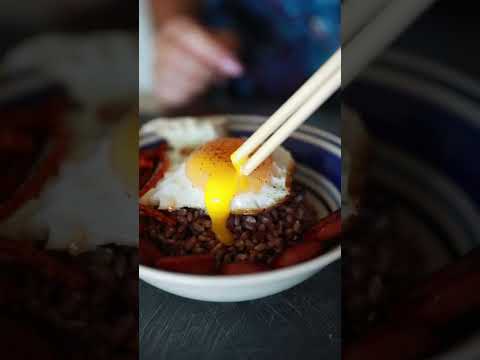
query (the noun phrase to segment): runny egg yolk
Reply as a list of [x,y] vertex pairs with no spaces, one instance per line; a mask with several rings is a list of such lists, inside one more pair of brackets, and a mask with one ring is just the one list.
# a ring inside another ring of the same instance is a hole
[[233,138],[221,138],[208,143],[204,145],[191,154],[186,164],[186,168],[187,176],[195,187],[201,188],[204,192],[206,210],[212,221],[212,229],[219,240],[225,244],[231,244],[233,241],[233,237],[227,226],[227,221],[230,214],[231,203],[234,197],[238,194],[248,192],[259,192],[265,182],[269,181],[271,176],[272,162],[271,158],[266,159],[250,176],[244,176],[239,173],[239,164],[233,165],[230,156],[243,142],[243,139]]

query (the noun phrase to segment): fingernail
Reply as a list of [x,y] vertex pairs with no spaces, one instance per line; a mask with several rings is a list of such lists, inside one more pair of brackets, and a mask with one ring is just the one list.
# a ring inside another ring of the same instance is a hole
[[236,61],[229,58],[224,58],[222,61],[222,67],[225,72],[229,75],[234,76],[238,76],[242,74],[243,72],[243,68],[241,64]]

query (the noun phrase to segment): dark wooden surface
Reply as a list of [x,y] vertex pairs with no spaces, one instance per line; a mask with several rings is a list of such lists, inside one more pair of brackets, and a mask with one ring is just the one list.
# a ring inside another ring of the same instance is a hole
[[340,305],[341,277],[340,262],[336,262],[302,284],[283,293],[259,300],[237,303],[210,303],[185,299],[166,293],[141,282],[140,287],[140,359],[147,360],[161,359],[176,360],[226,360],[299,359],[339,359],[341,352]]

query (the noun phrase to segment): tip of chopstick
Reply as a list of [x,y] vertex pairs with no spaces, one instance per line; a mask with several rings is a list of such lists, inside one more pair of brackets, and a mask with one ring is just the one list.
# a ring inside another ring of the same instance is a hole
[[248,175],[244,173],[244,167],[243,165],[247,162],[248,158],[246,158],[240,157],[237,151],[235,151],[235,152],[231,154],[230,158],[233,165],[237,172],[241,174],[242,175]]

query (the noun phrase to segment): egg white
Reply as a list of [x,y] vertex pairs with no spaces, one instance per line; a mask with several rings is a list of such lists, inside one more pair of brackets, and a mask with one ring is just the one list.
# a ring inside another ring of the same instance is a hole
[[[272,176],[262,187],[259,192],[249,192],[238,194],[232,199],[231,206],[231,213],[238,214],[251,214],[276,205],[284,200],[290,193],[291,178],[294,166],[294,162],[290,153],[280,146],[272,155]],[[205,210],[205,195],[203,190],[193,185],[186,173],[186,166],[185,162],[179,166],[167,172],[162,180],[158,183],[156,187],[146,194],[142,200],[143,203],[163,209],[171,211],[185,207]]]
[[43,205],[36,215],[34,219],[37,224],[45,224],[49,231],[47,248],[64,249],[80,252],[95,248],[97,246],[112,242],[121,245],[136,246],[138,235],[137,201],[136,197],[128,183],[128,179],[123,179],[116,171],[111,161],[112,139],[108,138],[99,144],[94,153],[80,161],[67,161],[62,167],[59,175],[42,194]]
[[169,146],[168,156],[171,170],[181,165],[188,156],[191,151],[208,142],[226,135],[226,123],[224,118],[212,118],[198,119],[190,117],[169,119],[165,118],[160,118],[153,120],[142,126],[140,132],[140,136],[148,139],[149,136],[159,137],[167,142]]
[[[124,156],[123,166],[114,161],[116,151],[130,147],[130,151],[135,151],[137,144],[132,149],[127,136],[118,136],[117,131],[124,132],[130,130],[121,124],[112,134],[97,142],[85,152],[70,153],[61,166],[58,174],[50,180],[38,198],[31,200],[9,219],[0,225],[0,234],[13,240],[22,239],[21,237],[47,239],[47,248],[53,249],[68,250],[72,253],[80,253],[108,243],[135,246],[138,242],[138,203],[136,182],[132,182],[132,166]],[[138,164],[134,172],[136,178]]]

